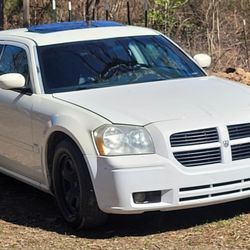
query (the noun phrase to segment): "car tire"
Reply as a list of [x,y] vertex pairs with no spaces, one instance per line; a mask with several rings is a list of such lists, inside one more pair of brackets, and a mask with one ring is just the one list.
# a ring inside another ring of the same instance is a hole
[[72,227],[76,229],[89,228],[99,226],[105,223],[107,219],[107,215],[100,210],[97,203],[95,194],[88,170],[81,152],[77,146],[71,140],[62,140],[56,147],[53,162],[52,176],[53,182],[53,188],[57,203],[62,214],[67,223]]

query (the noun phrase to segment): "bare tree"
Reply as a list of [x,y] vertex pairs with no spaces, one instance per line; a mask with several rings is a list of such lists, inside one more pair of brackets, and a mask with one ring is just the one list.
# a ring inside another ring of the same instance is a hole
[[0,0],[0,30],[3,30],[4,28],[4,0]]
[[[210,54],[213,58],[213,65],[216,70],[228,67],[240,67],[247,68],[249,62],[250,50],[248,57],[246,54],[246,48],[250,49],[250,39],[249,35],[250,25],[250,0],[129,0],[131,15],[131,19],[135,25],[145,26],[145,3],[148,3],[148,26],[164,32],[168,35],[192,54],[206,52]],[[51,9],[51,0],[0,0],[0,28],[13,28],[22,26],[24,20],[26,26],[29,22],[28,7],[30,3],[31,23],[48,23],[53,21],[53,13]],[[123,0],[71,0],[72,4],[72,20],[108,19],[117,21],[127,23],[127,1]],[[59,22],[68,20],[68,0],[57,0],[57,14]],[[24,8],[26,14],[19,15],[26,3],[27,8]],[[244,28],[242,19],[246,19],[246,24]],[[3,8],[5,12],[5,19],[3,13]]]
[[95,10],[98,5],[100,2],[100,0],[86,0],[85,10],[85,14],[86,18],[87,21],[91,19],[91,15],[93,17],[95,17]]
[[29,26],[30,22],[30,1],[28,0],[23,0],[23,11],[24,15],[23,20],[23,25],[25,26]]

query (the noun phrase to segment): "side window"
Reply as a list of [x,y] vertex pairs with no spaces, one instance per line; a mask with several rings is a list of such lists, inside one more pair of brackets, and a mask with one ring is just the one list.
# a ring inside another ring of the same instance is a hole
[[0,75],[8,73],[19,73],[23,75],[25,77],[26,81],[26,86],[29,85],[30,81],[29,75],[27,54],[25,50],[19,47],[10,45],[6,45],[1,53],[0,64]]
[[1,58],[4,47],[5,46],[0,44],[0,58]]

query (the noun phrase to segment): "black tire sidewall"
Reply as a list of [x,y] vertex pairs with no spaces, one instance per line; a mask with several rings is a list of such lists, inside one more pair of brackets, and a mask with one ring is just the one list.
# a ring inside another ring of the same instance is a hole
[[[57,145],[53,161],[53,168],[52,173],[54,193],[59,207],[64,218],[70,226],[75,228],[82,227],[85,221],[84,212],[86,208],[87,202],[86,200],[87,198],[86,192],[88,192],[89,187],[86,186],[89,180],[85,181],[87,177],[86,174],[85,166],[83,166],[84,161],[83,157],[75,145],[69,141],[62,141]],[[71,217],[67,208],[66,202],[63,196],[61,174],[61,167],[58,162],[62,154],[66,154],[70,157],[73,162],[76,172],[79,184],[80,190],[80,207],[78,212],[76,216]]]

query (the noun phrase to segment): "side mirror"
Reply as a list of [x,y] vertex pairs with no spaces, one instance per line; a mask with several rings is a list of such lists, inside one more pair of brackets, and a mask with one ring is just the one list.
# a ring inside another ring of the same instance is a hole
[[205,54],[197,54],[193,57],[194,59],[200,67],[204,68],[208,68],[211,64],[212,59],[211,58],[209,55]]
[[0,76],[0,88],[7,90],[14,89],[19,89],[24,87],[25,85],[25,80],[24,76],[18,73],[8,73]]

